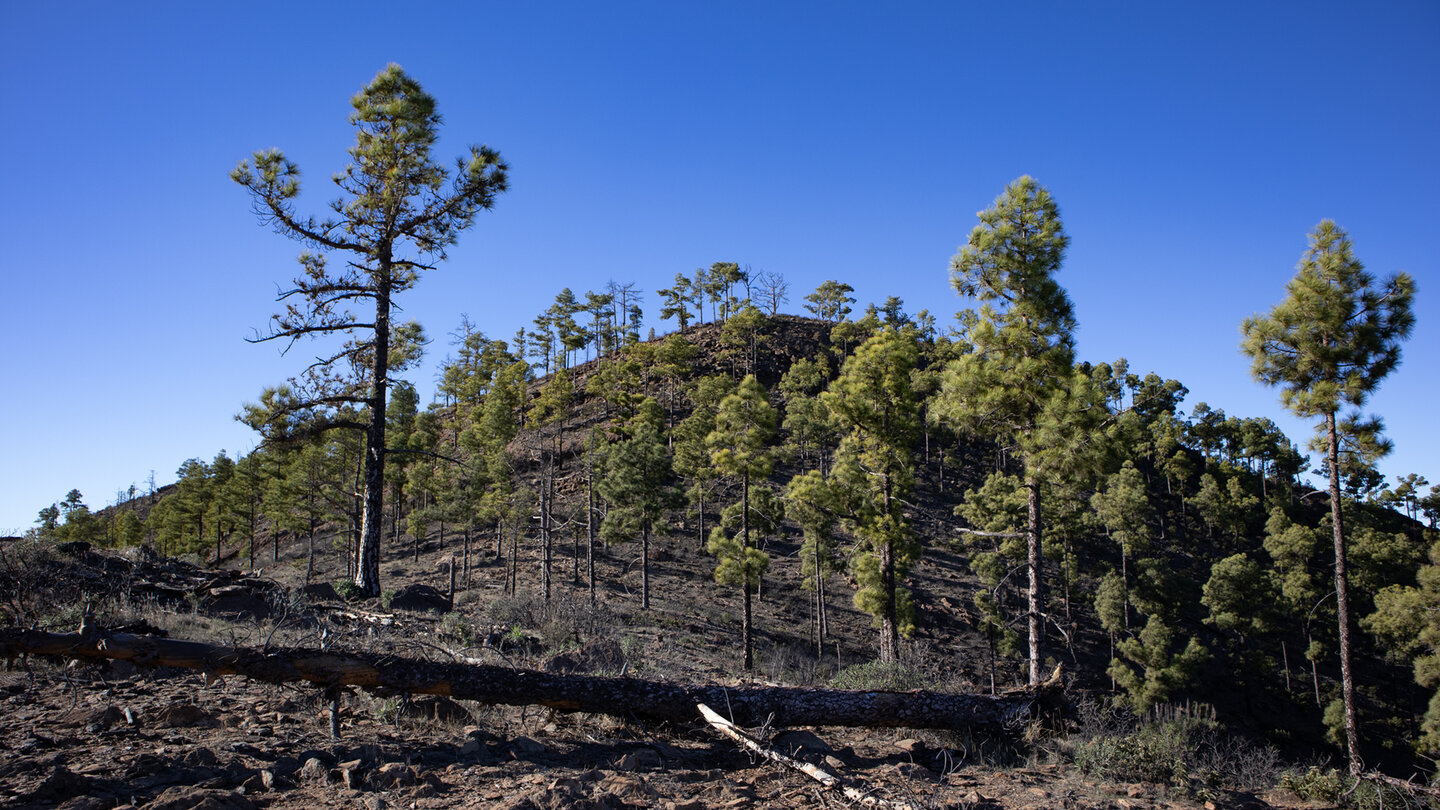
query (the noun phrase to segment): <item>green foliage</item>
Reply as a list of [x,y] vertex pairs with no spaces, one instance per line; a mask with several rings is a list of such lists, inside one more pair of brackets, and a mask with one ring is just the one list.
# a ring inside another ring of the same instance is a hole
[[1154,517],[1154,511],[1149,501],[1144,477],[1131,461],[1126,460],[1120,470],[1107,480],[1105,488],[1092,496],[1091,503],[1096,515],[1126,555],[1133,555],[1148,550],[1152,536],[1150,525]]
[[[421,270],[431,267],[507,186],[507,165],[489,147],[471,146],[468,156],[458,161],[454,178],[430,156],[441,121],[434,99],[397,65],[390,64],[351,100],[356,141],[349,151],[351,162],[333,178],[341,196],[331,203],[332,218],[301,217],[293,208],[300,191],[300,169],[277,149],[258,152],[235,168],[230,177],[250,193],[253,208],[268,227],[321,253],[302,252],[299,259],[303,272],[281,297],[287,308],[272,317],[271,328],[257,342],[277,340],[290,344],[303,338],[347,337],[290,384],[264,393],[261,405],[247,407],[245,420],[271,438],[288,439],[341,427],[366,430],[369,451],[365,456],[363,523],[357,553],[357,583],[368,596],[379,593],[379,550],[384,497],[387,395],[392,377],[419,358],[424,339],[417,324],[395,325],[391,319],[395,297],[417,284]],[[359,316],[348,308],[354,301],[374,305],[373,315]],[[326,261],[331,252],[345,257],[344,270],[332,272]]]
[[837,451],[832,483],[847,507],[848,520],[860,542],[852,553],[851,566],[858,587],[854,604],[875,618],[881,631],[880,659],[892,662],[898,659],[897,634],[913,631],[913,610],[897,585],[922,551],[901,506],[914,488],[914,440],[919,427],[919,398],[910,385],[919,354],[914,333],[887,327],[855,350],[822,398],[845,435]]
[[1128,701],[1135,711],[1142,713],[1159,703],[1169,700],[1182,690],[1189,687],[1200,666],[1209,658],[1209,652],[1192,636],[1180,651],[1175,650],[1176,632],[1159,617],[1152,615],[1138,637],[1122,640],[1117,646],[1124,659],[1113,659],[1107,672],[1125,690]]
[[877,659],[860,664],[852,665],[842,670],[831,679],[829,686],[836,689],[874,691],[907,691],[930,688],[934,685],[921,673],[912,667],[902,662],[888,662]]
[[1394,655],[1412,663],[1415,682],[1428,689],[1435,690],[1424,717],[1419,738],[1413,742],[1417,750],[1429,756],[1440,754],[1440,543],[1431,547],[1427,564],[1419,568],[1416,575],[1417,585],[1394,584],[1383,589],[1375,597],[1375,612],[1361,620],[1362,626],[1381,640]]
[[722,526],[716,526],[711,533],[707,549],[718,561],[714,576],[717,583],[743,588],[747,592],[754,593],[770,564],[769,555],[757,549],[744,546],[738,535],[733,535]]
[[1202,588],[1201,604],[1211,612],[1206,622],[1224,630],[1234,631],[1242,636],[1251,636],[1269,632],[1273,627],[1271,606],[1276,602],[1275,583],[1269,573],[1247,555],[1240,552],[1212,565],[1210,578]]
[[1282,404],[1298,416],[1319,416],[1338,412],[1346,404],[1361,405],[1370,392],[1400,363],[1400,343],[1408,337],[1415,321],[1410,307],[1415,289],[1414,280],[1403,272],[1378,284],[1354,256],[1350,237],[1331,220],[1323,220],[1309,235],[1310,246],[1287,288],[1287,297],[1266,316],[1247,317],[1242,326],[1245,350],[1253,359],[1252,372],[1258,381],[1281,388]]
[[852,310],[851,306],[856,300],[849,294],[853,292],[853,286],[834,280],[826,280],[816,290],[804,298],[809,303],[804,307],[817,319],[840,323]]
[[1118,572],[1110,572],[1101,578],[1094,597],[1094,607],[1102,627],[1107,633],[1118,634],[1126,629],[1126,611],[1127,589],[1123,579]]
[[1384,808],[1413,806],[1408,797],[1390,786],[1370,781],[1362,781],[1338,769],[1312,765],[1304,771],[1293,770],[1284,772],[1279,779],[1280,787],[1305,800],[1344,810],[1384,810]]
[[1196,719],[1143,725],[1138,731],[1129,734],[1092,738],[1076,749],[1074,756],[1076,766],[1084,773],[1093,777],[1120,782],[1139,782],[1186,787],[1195,774],[1193,766],[1198,737],[1209,728]]

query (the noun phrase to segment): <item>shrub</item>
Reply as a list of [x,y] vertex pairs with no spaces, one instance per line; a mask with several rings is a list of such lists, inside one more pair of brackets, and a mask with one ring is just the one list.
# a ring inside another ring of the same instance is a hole
[[1357,784],[1355,778],[1338,769],[1313,765],[1304,771],[1292,770],[1282,774],[1279,781],[1280,787],[1305,800],[1320,802],[1347,810],[1381,810],[1388,807],[1404,807],[1413,806],[1413,797],[1408,797],[1391,787],[1367,781]]
[[903,691],[929,688],[930,684],[917,670],[903,663],[889,663],[878,660],[873,660],[868,662],[847,667],[837,674],[830,682],[830,686],[837,689]]
[[1258,746],[1241,737],[1225,733],[1217,723],[1213,707],[1161,705],[1149,712],[1144,720],[1114,711],[1106,712],[1092,706],[1090,711],[1080,711],[1084,740],[1073,748],[1072,759],[1081,772],[1108,780],[1162,784],[1196,792],[1213,789],[1260,790],[1275,784],[1278,755],[1274,748]]

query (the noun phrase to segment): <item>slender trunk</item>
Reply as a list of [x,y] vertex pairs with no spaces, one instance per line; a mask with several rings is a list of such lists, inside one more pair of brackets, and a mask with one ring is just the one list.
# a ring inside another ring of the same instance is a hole
[[749,476],[745,474],[742,478],[742,581],[743,603],[742,635],[743,653],[743,670],[748,671],[753,670],[753,638],[752,599],[750,583],[749,558],[749,510],[748,506]]
[[1042,612],[1043,600],[1042,553],[1041,542],[1042,520],[1038,481],[1033,472],[1028,470],[1026,479],[1028,524],[1027,538],[1028,578],[1027,602],[1029,642],[1029,684],[1033,686],[1040,683],[1043,645],[1043,621]]
[[1346,553],[1341,510],[1338,462],[1338,436],[1334,412],[1325,414],[1325,423],[1328,441],[1327,454],[1329,470],[1329,489],[1335,557],[1334,576],[1337,602],[1339,651],[1348,763],[1351,775],[1358,775],[1362,770],[1351,658],[1350,615]]
[[642,532],[642,609],[648,610],[650,606],[649,593],[649,551],[650,527],[648,521],[643,521]]
[[551,501],[553,497],[552,482],[553,470],[547,468],[542,474],[540,527],[541,535],[541,574],[543,597],[547,603],[551,597],[551,570],[552,540],[551,531],[552,509]]
[[[898,628],[896,598],[896,575],[895,552],[893,541],[888,537],[882,539],[879,544],[881,583],[885,600],[881,616],[879,658],[883,663],[898,663]],[[884,474],[883,479],[883,506],[885,515],[892,515],[892,482],[890,474]]]
[[697,507],[699,534],[699,545],[702,550],[706,549],[707,541],[705,530],[704,490],[703,484],[697,481]]
[[587,493],[587,561],[588,597],[592,610],[596,604],[596,585],[594,556],[596,533],[596,508],[593,475],[593,458],[592,461],[592,470]]
[[307,562],[305,580],[305,585],[310,586],[314,571],[314,542],[316,531],[315,522],[312,520],[309,526],[307,548]]
[[380,595],[380,548],[384,508],[384,479],[386,423],[385,418],[388,381],[388,359],[390,334],[391,257],[388,245],[383,245],[378,256],[376,306],[369,414],[364,461],[364,485],[361,525],[354,582],[363,597],[376,597]]

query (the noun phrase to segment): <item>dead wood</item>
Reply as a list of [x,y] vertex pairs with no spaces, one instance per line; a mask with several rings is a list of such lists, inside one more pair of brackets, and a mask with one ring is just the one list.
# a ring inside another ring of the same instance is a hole
[[354,686],[384,693],[431,694],[498,705],[542,705],[559,711],[607,714],[645,720],[693,722],[695,704],[717,705],[737,723],[756,726],[768,720],[788,726],[831,726],[971,729],[983,733],[1009,733],[1033,717],[1038,704],[1064,698],[1058,673],[1039,687],[998,695],[953,695],[921,690],[906,692],[858,691],[802,687],[686,685],[627,678],[568,675],[452,661],[430,661],[391,655],[285,648],[262,650],[226,647],[199,642],[115,633],[61,634],[11,628],[0,630],[0,659],[26,654],[57,656],[73,659],[118,659],[141,665],[195,669],[214,676],[235,675],[272,683],[307,682],[327,687]]
[[845,783],[837,776],[815,765],[794,759],[769,748],[702,703],[696,707],[710,725],[748,750],[767,759],[802,773],[819,782],[828,789],[840,792],[849,800],[867,807],[892,808],[896,810],[911,810],[911,805],[882,799]]

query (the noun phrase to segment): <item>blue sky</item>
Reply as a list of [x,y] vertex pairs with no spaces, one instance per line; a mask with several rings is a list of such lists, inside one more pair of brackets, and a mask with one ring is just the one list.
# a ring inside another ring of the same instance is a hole
[[782,273],[791,284],[791,312],[824,279],[850,282],[862,303],[896,295],[947,322],[964,303],[949,288],[947,263],[991,201],[1012,178],[1030,173],[1054,193],[1073,243],[1060,278],[1077,306],[1079,356],[1181,379],[1191,396],[1239,416],[1271,416],[1302,442],[1309,429],[1282,413],[1276,392],[1253,383],[1238,348],[1240,319],[1277,303],[1317,221],[1331,217],[1352,234],[1358,255],[1377,276],[1407,271],[1418,280],[1417,325],[1400,368],[1370,401],[1397,447],[1382,469],[1440,480],[1432,400],[1440,364],[1440,270],[1435,238],[1440,217],[1440,5],[1433,3],[629,3],[10,3],[0,4],[0,67],[12,78],[0,140],[0,238],[5,246],[5,394],[0,401],[0,533],[32,526],[37,511],[78,487],[95,508],[153,472],[163,485],[186,458],[248,451],[256,438],[231,418],[248,399],[299,370],[309,356],[243,342],[274,311],[274,290],[294,275],[299,247],[258,225],[228,170],[254,150],[278,146],[306,172],[301,209],[321,213],[351,140],[348,99],[389,62],[399,62],[436,97],[445,120],[440,156],[488,142],[511,162],[511,188],[401,304],[436,340],[415,381],[426,397],[462,312],[493,337],[509,338],[568,285],[579,295],[612,279],[647,290],[647,322],[664,331],[652,291],[717,260]]

